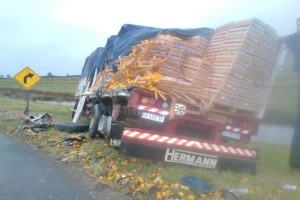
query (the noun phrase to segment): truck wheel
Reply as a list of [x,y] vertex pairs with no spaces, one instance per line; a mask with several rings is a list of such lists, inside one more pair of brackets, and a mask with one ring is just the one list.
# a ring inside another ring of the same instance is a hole
[[110,136],[111,124],[111,116],[107,116],[103,114],[102,113],[99,121],[98,130],[99,130],[101,134],[103,134],[104,137],[107,138]]
[[72,133],[76,133],[87,132],[89,126],[86,124],[78,123],[69,122],[65,123],[56,123],[55,125],[55,129],[59,130],[57,131]]
[[89,136],[91,139],[95,139],[96,136],[98,132],[98,126],[100,118],[100,113],[101,113],[100,109],[100,105],[99,104],[95,104],[91,113],[91,117],[89,125],[89,131],[88,129]]

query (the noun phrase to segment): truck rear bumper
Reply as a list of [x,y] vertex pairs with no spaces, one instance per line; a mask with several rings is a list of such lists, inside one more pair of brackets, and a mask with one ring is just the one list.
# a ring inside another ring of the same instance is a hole
[[122,154],[130,156],[153,160],[184,164],[199,167],[214,169],[241,171],[245,171],[255,175],[256,172],[256,164],[257,156],[256,151],[221,145],[218,145],[200,141],[195,141],[164,136],[162,136],[152,133],[134,129],[134,130],[126,128],[123,133],[121,145],[118,151]]

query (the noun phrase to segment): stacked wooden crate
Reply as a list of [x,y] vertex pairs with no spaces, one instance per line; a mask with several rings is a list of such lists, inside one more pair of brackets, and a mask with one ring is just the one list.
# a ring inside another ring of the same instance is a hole
[[[197,105],[199,102],[200,94],[204,85],[205,80],[209,73],[211,67],[211,63],[202,60],[208,44],[209,39],[199,36],[194,37],[186,40],[179,39],[175,37],[163,35],[155,39],[155,43],[152,48],[155,52],[157,49],[166,48],[166,44],[168,44],[167,50],[164,53],[164,57],[162,62],[153,68],[154,71],[164,75],[160,81],[157,85],[157,88],[162,91],[169,94],[173,97],[180,98]],[[167,40],[169,42],[164,42]]]
[[232,111],[250,112],[256,115],[262,110],[267,103],[271,88],[271,78],[273,69],[277,56],[277,38],[276,33],[271,27],[256,19],[251,19],[227,24],[217,28],[211,39],[205,55],[205,59],[213,63],[210,74],[205,82],[201,96],[210,101],[210,106],[221,108],[225,110]]
[[[167,94],[172,97],[180,98],[198,105],[201,90],[212,66],[209,62],[203,61],[202,57],[203,57],[210,39],[199,36],[193,37],[186,40],[170,35],[158,35],[157,37],[147,40],[142,41],[141,43],[133,47],[131,53],[127,56],[122,57],[118,61],[118,72],[114,74],[111,80],[109,80],[107,85],[103,90],[112,90],[118,87],[128,87],[130,86],[139,87],[162,94]],[[105,76],[102,71],[98,78]]]
[[130,54],[119,59],[118,62],[118,72],[113,75],[111,79],[104,78],[112,71],[102,71],[98,78],[107,80],[108,83],[103,90],[113,90],[120,87],[128,87],[130,86],[144,88],[154,92],[162,97],[166,94],[173,98],[174,100],[191,104],[200,110],[200,113],[208,111],[212,108],[230,112],[234,112],[249,113],[257,116],[267,103],[271,88],[271,80],[273,69],[277,55],[277,38],[276,33],[271,27],[256,19],[250,19],[226,24],[216,29],[211,39],[200,36],[188,38],[179,38],[173,35],[168,34],[164,35],[158,35],[154,38],[148,39],[133,47]]

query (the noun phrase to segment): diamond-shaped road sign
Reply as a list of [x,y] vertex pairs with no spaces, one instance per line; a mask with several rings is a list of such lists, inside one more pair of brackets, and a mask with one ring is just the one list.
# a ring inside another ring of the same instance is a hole
[[28,67],[25,67],[25,68],[15,75],[14,78],[16,80],[27,89],[31,88],[34,84],[35,84],[41,79],[39,75],[36,74],[33,70]]

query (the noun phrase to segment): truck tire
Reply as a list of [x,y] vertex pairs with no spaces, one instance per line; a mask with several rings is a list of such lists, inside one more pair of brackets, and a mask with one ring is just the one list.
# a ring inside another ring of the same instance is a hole
[[101,112],[101,106],[99,104],[95,104],[91,113],[91,117],[90,121],[89,126],[88,134],[91,139],[95,139],[97,134],[98,134],[98,126],[100,118]]
[[101,114],[98,126],[98,129],[100,132],[106,139],[109,138],[110,134],[111,126],[111,116],[107,116],[103,114]]
[[55,125],[55,129],[62,132],[74,133],[78,133],[87,132],[89,127],[87,124],[79,123],[67,122],[65,123],[56,123]]

